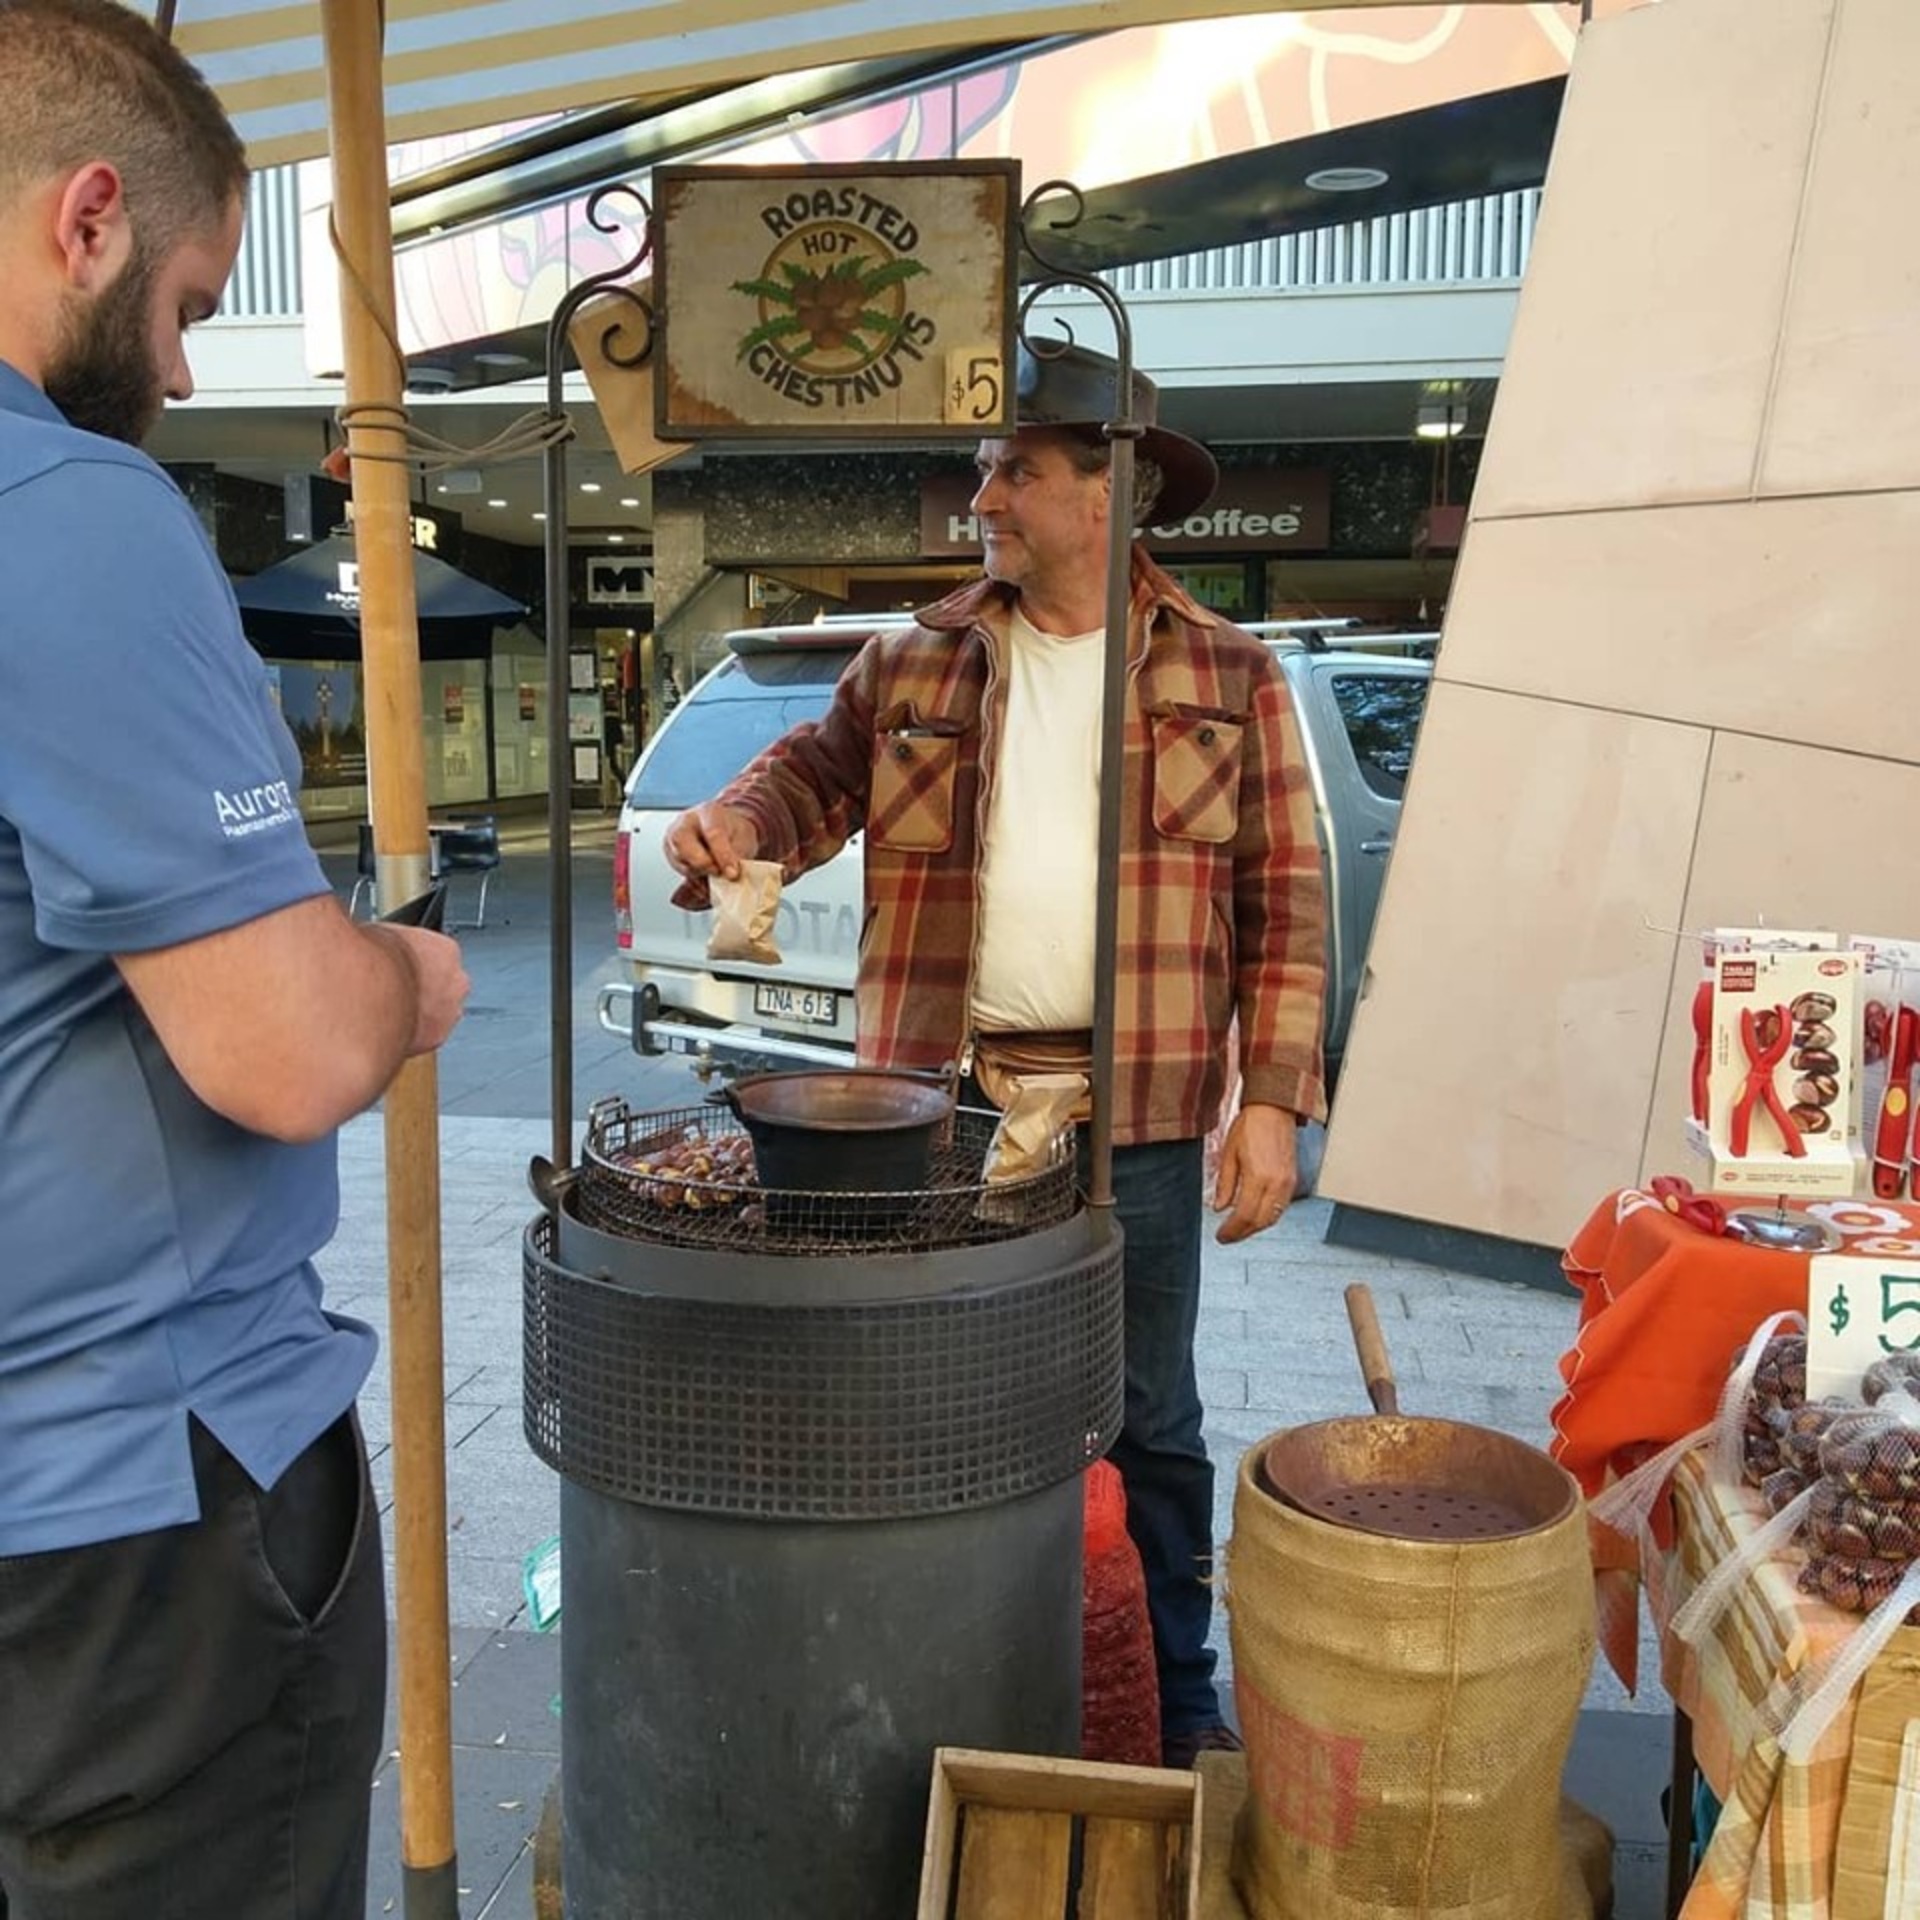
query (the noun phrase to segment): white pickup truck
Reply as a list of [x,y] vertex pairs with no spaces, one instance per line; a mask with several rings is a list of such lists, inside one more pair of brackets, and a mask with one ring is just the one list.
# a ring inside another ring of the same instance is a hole
[[[857,836],[835,859],[784,888],[775,933],[782,965],[712,964],[705,957],[712,916],[671,905],[676,879],[661,850],[665,828],[681,810],[712,797],[747,761],[798,722],[818,717],[862,639],[890,622],[872,618],[800,627],[748,629],[728,636],[728,657],[701,679],[661,726],[629,776],[613,859],[616,938],[628,978],[601,989],[599,1021],[645,1055],[685,1052],[702,1076],[808,1064],[845,1064],[854,1042],[853,986],[862,913],[862,868]],[[1350,1022],[1431,674],[1431,635],[1365,639],[1333,651],[1326,643],[1340,623],[1304,623],[1266,630],[1292,692],[1312,777],[1329,899],[1330,979],[1325,1047],[1336,1068]]]

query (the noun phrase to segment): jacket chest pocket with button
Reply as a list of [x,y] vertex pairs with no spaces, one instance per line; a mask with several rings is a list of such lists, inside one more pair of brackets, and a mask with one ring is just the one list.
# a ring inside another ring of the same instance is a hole
[[877,730],[865,829],[869,842],[882,848],[921,853],[941,853],[953,847],[956,813],[955,793],[965,724],[956,720],[909,720]]
[[1216,710],[1169,704],[1150,709],[1153,758],[1153,818],[1156,831],[1169,838],[1215,844],[1233,839],[1238,823],[1243,717]]

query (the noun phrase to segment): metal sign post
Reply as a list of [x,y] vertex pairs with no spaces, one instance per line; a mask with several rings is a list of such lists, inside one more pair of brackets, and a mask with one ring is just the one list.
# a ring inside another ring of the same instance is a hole
[[1034,235],[1042,220],[1041,201],[1050,196],[1064,197],[1070,204],[1044,219],[1046,230],[1063,233],[1078,224],[1084,209],[1083,195],[1069,182],[1053,181],[1034,189],[1022,209],[1022,245],[1044,274],[1024,291],[1019,308],[1019,340],[1038,359],[1072,345],[1072,335],[1031,334],[1027,325],[1036,301],[1066,286],[1092,294],[1109,315],[1115,334],[1116,386],[1113,413],[1102,429],[1111,444],[1101,765],[1099,793],[1091,1092],[1089,1204],[1104,1229],[1113,1220],[1112,1159],[1118,932],[1118,900],[1124,785],[1126,653],[1130,627],[1132,519],[1136,442],[1145,428],[1132,414],[1132,329],[1123,301],[1103,280],[1053,263]]

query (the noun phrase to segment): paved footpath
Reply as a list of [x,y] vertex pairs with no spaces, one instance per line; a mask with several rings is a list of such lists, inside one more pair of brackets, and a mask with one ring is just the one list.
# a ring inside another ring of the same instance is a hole
[[[527,1920],[532,1913],[530,1834],[559,1765],[559,1636],[530,1631],[520,1575],[525,1554],[558,1532],[558,1480],[527,1448],[521,1427],[520,1238],[533,1210],[526,1165],[547,1147],[545,845],[533,835],[510,841],[485,932],[466,936],[475,1013],[443,1061],[441,1130],[450,1604],[454,1644],[455,1773],[462,1915]],[[1229,1250],[1208,1241],[1196,1358],[1217,1474],[1216,1536],[1229,1535],[1233,1471],[1246,1448],[1279,1428],[1361,1410],[1366,1402],[1343,1311],[1343,1286],[1362,1279],[1373,1288],[1409,1412],[1480,1423],[1543,1444],[1558,1383],[1554,1365],[1574,1329],[1574,1299],[1322,1244],[1329,1207],[1309,1199],[1269,1231]],[[1616,1830],[1617,1920],[1653,1920],[1659,1912],[1662,1834],[1656,1794],[1666,1775],[1666,1701],[1656,1687],[1629,1701],[1602,1665],[1589,1689],[1568,1786]],[[592,989],[613,971],[604,943],[607,858],[604,823],[589,822],[576,849],[574,984],[578,1104],[617,1091],[639,1106],[685,1105],[698,1088],[679,1062],[641,1063],[591,1029]],[[353,1122],[341,1136],[342,1228],[322,1263],[330,1303],[386,1327],[384,1139],[378,1114]],[[402,1912],[393,1738],[377,1784],[369,1916]],[[383,1356],[360,1402],[383,1509],[391,1507],[391,1400]],[[328,867],[345,891],[352,860],[334,854]],[[1224,1616],[1215,1622],[1225,1672],[1227,1648]],[[1657,1655],[1646,1647],[1641,1671],[1657,1674]]]

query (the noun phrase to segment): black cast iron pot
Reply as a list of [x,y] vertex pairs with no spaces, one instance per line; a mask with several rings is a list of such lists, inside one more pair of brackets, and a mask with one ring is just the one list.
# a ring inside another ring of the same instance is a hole
[[726,1087],[720,1095],[752,1139],[759,1182],[764,1189],[800,1192],[902,1192],[926,1187],[935,1140],[952,1114],[956,1087],[951,1072],[934,1078],[893,1069],[796,1070],[747,1076]]

